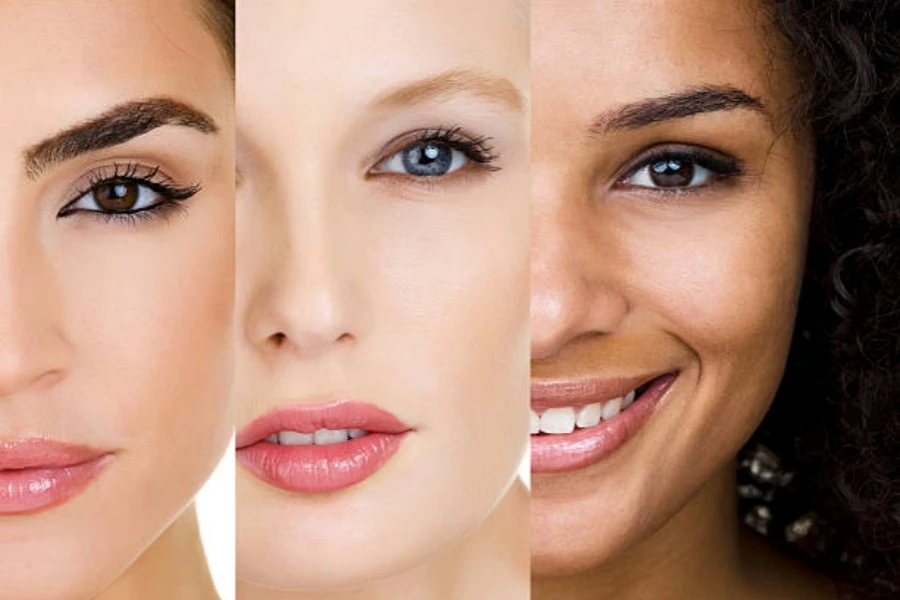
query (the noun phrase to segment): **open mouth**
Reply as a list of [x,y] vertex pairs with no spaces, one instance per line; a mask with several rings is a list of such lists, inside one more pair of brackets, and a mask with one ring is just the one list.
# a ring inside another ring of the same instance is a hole
[[382,468],[396,452],[412,428],[390,413],[368,403],[343,400],[317,405],[300,405],[278,409],[260,417],[239,432],[237,439],[237,458],[239,463],[260,480],[286,491],[301,493],[317,493],[338,491],[364,481]]
[[536,381],[532,385],[531,439],[532,471],[538,473],[576,470],[595,463],[610,455],[635,435],[652,414],[654,409],[666,394],[678,376],[678,372],[669,372],[661,375],[625,380],[576,380],[549,382]]

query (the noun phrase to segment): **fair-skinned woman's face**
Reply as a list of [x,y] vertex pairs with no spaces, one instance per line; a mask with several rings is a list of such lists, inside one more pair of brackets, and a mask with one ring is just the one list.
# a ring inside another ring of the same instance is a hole
[[[532,436],[534,573],[537,577],[582,572],[618,557],[653,535],[711,483],[732,468],[736,453],[758,425],[776,390],[789,346],[802,274],[810,206],[811,154],[806,143],[785,128],[785,115],[793,89],[760,7],[749,2],[700,0],[574,1],[534,3],[533,62],[532,375],[536,413],[559,407],[542,425],[564,433],[569,412],[577,414],[587,404],[611,399],[660,376],[626,408],[612,407],[608,420],[567,433]],[[568,380],[569,386],[542,385]]]
[[123,573],[183,510],[211,471],[227,442],[232,418],[229,407],[230,335],[233,289],[233,127],[230,74],[218,43],[200,16],[200,5],[173,0],[149,3],[138,0],[66,2],[0,4],[0,196],[0,481],[0,579],[5,597],[42,599],[93,597]]
[[[450,548],[483,521],[511,483],[525,444],[527,381],[528,202],[527,155],[527,24],[512,2],[445,4],[433,1],[300,3],[285,1],[240,4],[238,40],[238,411],[238,577],[251,584],[279,589],[316,590],[362,586],[412,569]],[[373,416],[378,411],[391,413],[393,426]],[[368,436],[349,438],[352,428],[370,430]]]

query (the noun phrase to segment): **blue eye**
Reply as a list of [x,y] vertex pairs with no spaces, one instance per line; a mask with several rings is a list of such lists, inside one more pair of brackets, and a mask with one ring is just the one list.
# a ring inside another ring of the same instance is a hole
[[417,177],[439,177],[455,171],[465,166],[470,160],[462,151],[454,148],[447,143],[438,141],[421,141],[406,147],[393,155],[379,165],[380,172],[402,173]]

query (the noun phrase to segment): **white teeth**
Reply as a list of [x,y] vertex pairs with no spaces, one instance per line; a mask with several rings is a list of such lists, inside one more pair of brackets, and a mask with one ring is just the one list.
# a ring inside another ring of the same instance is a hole
[[623,398],[617,398],[607,402],[603,404],[602,415],[603,420],[607,420],[619,414],[622,404]]
[[544,433],[555,434],[565,434],[573,432],[575,428],[576,417],[574,408],[569,407],[562,408],[554,408],[546,410],[541,416],[540,431]]
[[601,421],[602,407],[602,403],[594,403],[585,406],[579,411],[576,424],[579,428],[591,427],[596,425]]
[[537,413],[532,410],[530,413],[530,417],[529,426],[530,434],[537,434],[540,430],[541,421],[541,417]]
[[343,429],[339,430],[319,429],[314,433],[314,443],[317,445],[326,445],[346,442],[348,439],[348,430]]
[[552,434],[566,434],[571,433],[577,428],[587,428],[596,426],[602,421],[611,419],[627,408],[634,402],[636,393],[633,389],[623,397],[613,399],[608,401],[589,404],[581,407],[576,413],[576,409],[571,407],[551,408],[539,415],[532,409],[530,416],[529,430],[532,435],[539,433]]
[[285,445],[309,445],[314,443],[313,434],[307,434],[291,431],[278,432],[278,443]]
[[282,431],[266,437],[264,441],[284,445],[326,445],[340,443],[366,435],[370,432],[360,429],[344,429],[338,430],[320,429],[313,433],[302,433],[294,431]]
[[636,394],[635,390],[632,390],[625,396],[622,402],[621,409],[623,410],[632,404],[635,398]]

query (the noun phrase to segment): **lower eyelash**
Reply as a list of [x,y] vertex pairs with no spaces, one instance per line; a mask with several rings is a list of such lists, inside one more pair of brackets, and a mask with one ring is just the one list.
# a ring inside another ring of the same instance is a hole
[[102,220],[100,221],[134,226],[144,222],[160,219],[166,222],[170,221],[172,217],[178,216],[186,213],[187,208],[181,204],[181,200],[171,200],[167,199],[147,208],[129,212],[77,211],[83,213],[86,217]]

